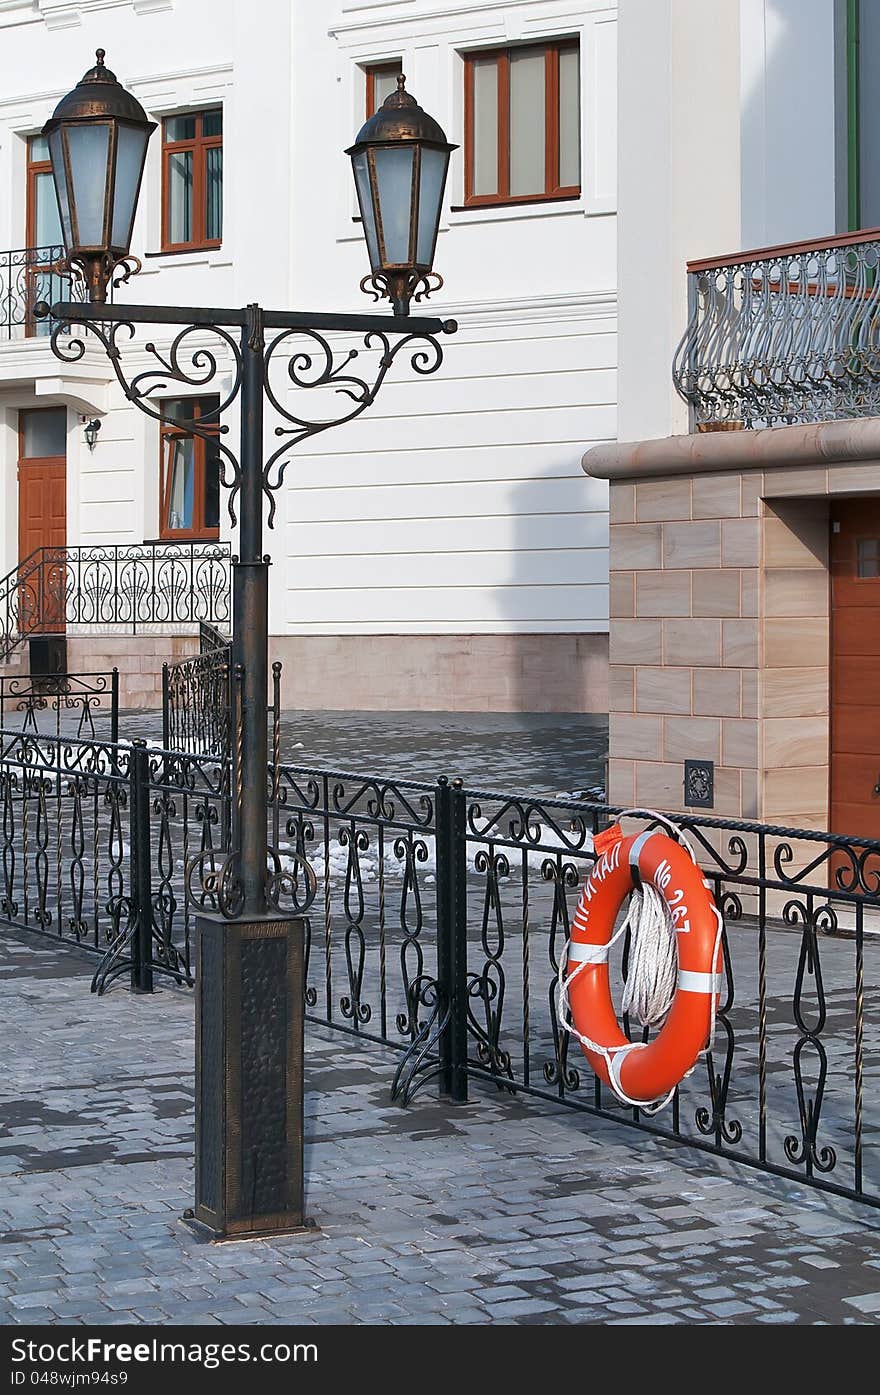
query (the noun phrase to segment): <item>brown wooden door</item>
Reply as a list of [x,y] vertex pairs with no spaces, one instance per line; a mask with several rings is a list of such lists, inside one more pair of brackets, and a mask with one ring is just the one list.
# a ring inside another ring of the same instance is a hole
[[831,830],[839,833],[880,839],[880,628],[880,500],[852,500],[832,506],[830,558],[831,584]]
[[66,454],[35,454],[64,443],[66,419],[64,408],[20,413],[19,498],[19,561],[21,566],[38,548],[51,550],[39,565],[25,568],[19,593],[19,633],[57,633],[65,630],[66,534]]

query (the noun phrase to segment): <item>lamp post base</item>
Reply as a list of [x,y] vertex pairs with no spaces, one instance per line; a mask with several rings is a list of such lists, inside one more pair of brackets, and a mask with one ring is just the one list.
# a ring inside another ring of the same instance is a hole
[[304,1216],[303,1125],[304,984],[304,919],[273,914],[233,920],[210,914],[196,916],[196,1104],[195,1205],[190,1222],[217,1241],[304,1232],[312,1228]]
[[319,1237],[322,1231],[314,1220],[306,1218],[301,1226],[296,1226],[279,1231],[278,1229],[267,1229],[248,1231],[218,1232],[196,1218],[192,1211],[185,1211],[181,1217],[182,1223],[199,1238],[207,1243],[218,1244],[247,1240],[257,1240],[274,1238],[282,1236],[298,1236]]

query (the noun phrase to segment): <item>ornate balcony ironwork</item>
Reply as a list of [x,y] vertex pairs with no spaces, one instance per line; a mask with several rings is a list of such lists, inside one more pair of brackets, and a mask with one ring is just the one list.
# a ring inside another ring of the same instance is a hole
[[0,251],[0,342],[32,336],[49,337],[51,326],[35,317],[33,311],[36,303],[61,299],[82,300],[84,292],[83,283],[69,273],[61,273],[55,269],[65,254],[60,244]]
[[688,263],[689,323],[673,360],[673,378],[677,391],[690,405],[695,429],[765,427],[880,414],[880,229]]
[[134,634],[146,627],[195,626],[202,622],[226,627],[231,617],[230,587],[231,557],[228,542],[173,542],[36,549],[0,582],[0,662],[8,658],[21,642],[30,636],[63,633],[73,625],[92,627],[98,632],[121,627]]

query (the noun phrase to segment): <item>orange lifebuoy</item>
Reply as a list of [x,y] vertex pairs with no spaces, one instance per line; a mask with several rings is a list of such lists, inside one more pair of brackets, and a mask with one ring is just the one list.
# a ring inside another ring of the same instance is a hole
[[[649,1105],[670,1094],[691,1069],[709,1041],[722,983],[721,919],[708,883],[685,848],[667,835],[651,830],[619,840],[599,857],[584,888],[572,924],[566,975],[572,1021],[593,1071],[627,1102]],[[656,1038],[648,1044],[630,1043],[619,1026],[610,991],[608,952],[619,907],[637,883],[652,884],[663,898],[670,913],[678,951],[677,988],[666,1021]]]

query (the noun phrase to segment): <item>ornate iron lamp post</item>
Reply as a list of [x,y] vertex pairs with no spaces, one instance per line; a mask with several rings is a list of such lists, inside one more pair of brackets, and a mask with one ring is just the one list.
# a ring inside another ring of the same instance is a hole
[[[290,451],[302,440],[357,417],[370,406],[398,356],[406,352],[416,373],[432,374],[443,361],[438,335],[455,331],[455,322],[408,317],[410,297],[427,295],[450,150],[442,131],[405,90],[404,82],[360,133],[351,153],[371,260],[373,296],[392,300],[392,316],[267,311],[256,304],[232,309],[107,304],[107,290],[136,271],[129,253],[137,197],[153,123],[105,67],[99,50],[97,64],[59,105],[46,127],[69,265],[86,283],[90,302],[39,307],[53,321],[52,346],[57,357],[72,363],[85,353],[83,331],[100,341],[129,402],[164,423],[161,397],[171,383],[200,395],[226,364],[232,366],[231,385],[214,411],[172,425],[218,441],[232,522],[239,522],[239,556],[233,569],[233,809],[231,849],[218,866],[215,856],[194,858],[187,869],[188,891],[197,904],[196,1135],[196,1221],[224,1239],[303,1228],[303,913],[315,891],[312,869],[268,844],[268,566],[263,550],[264,505],[270,528]],[[339,410],[313,420],[283,401],[270,376],[272,366],[284,362],[290,389],[328,390]],[[124,351],[137,340],[137,326],[172,326],[173,340],[163,352],[150,341],[139,347],[156,366],[128,371]],[[379,358],[373,376],[357,376],[352,366],[357,351],[334,351],[325,334],[335,330],[357,335]],[[222,415],[238,398],[242,426],[238,453],[229,446]],[[274,433],[282,442],[266,454],[263,439],[266,402],[280,420]]]

